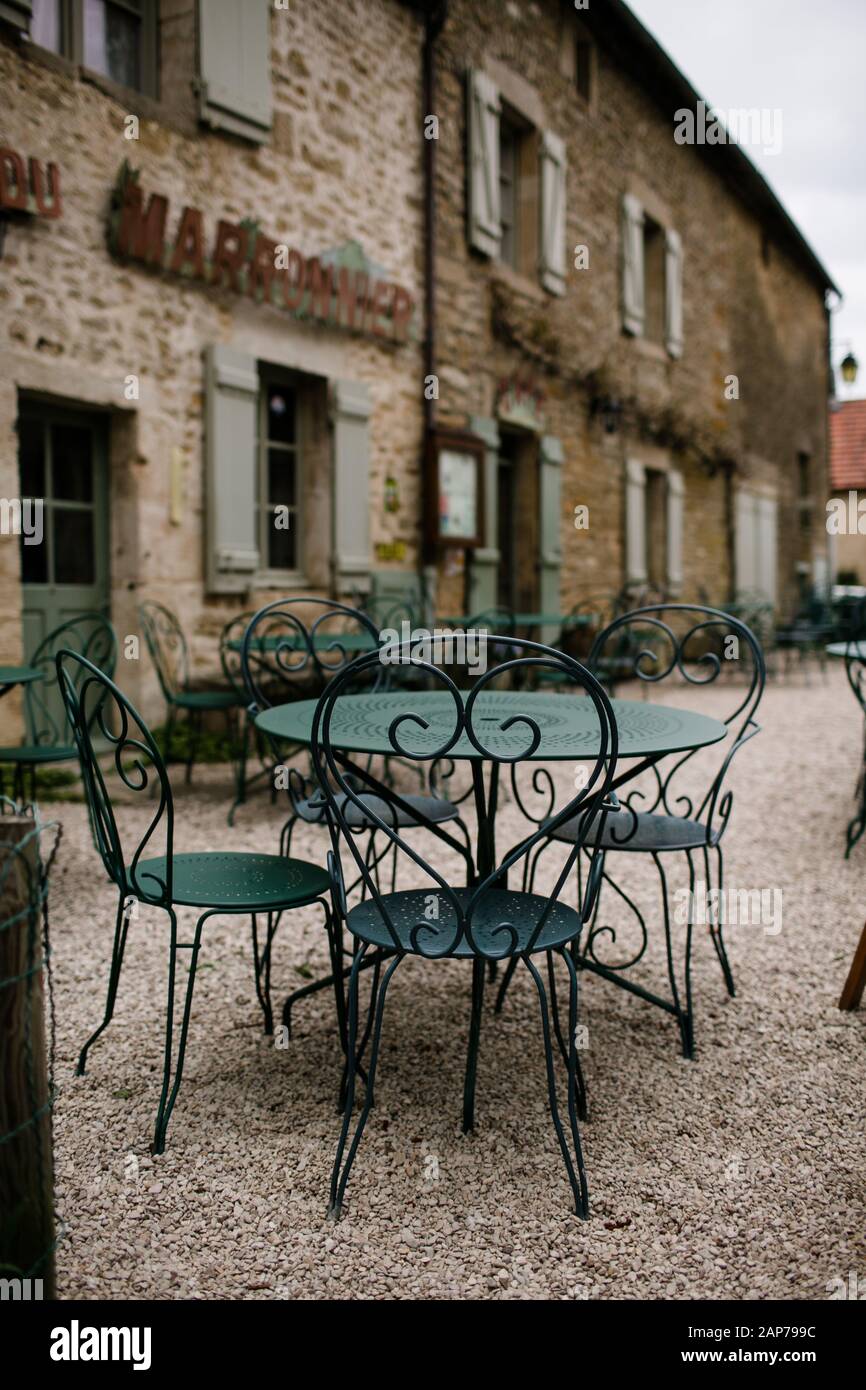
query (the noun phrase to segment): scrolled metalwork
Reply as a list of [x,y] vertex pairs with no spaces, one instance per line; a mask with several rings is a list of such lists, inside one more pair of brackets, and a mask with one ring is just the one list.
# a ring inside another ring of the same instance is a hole
[[[56,653],[57,680],[77,748],[98,850],[108,875],[121,891],[152,905],[168,905],[172,900],[173,799],[162,755],[142,718],[113,682],[88,659],[68,649]],[[115,812],[108,774],[114,779],[118,788],[142,798],[153,811],[143,834],[127,839],[121,831]],[[150,870],[139,872],[140,862],[159,832],[160,842],[152,851],[155,857],[164,857],[166,872],[164,878]],[[108,762],[98,757],[94,747],[94,730],[112,751]],[[157,798],[150,799],[154,780],[157,788]]]
[[[449,756],[472,760],[480,839],[492,835],[499,767],[531,759],[539,747],[541,732],[530,714],[495,715],[484,701],[490,681],[496,676],[511,678],[520,667],[558,666],[591,699],[599,720],[598,752],[587,782],[561,810],[496,863],[486,867],[475,885],[458,890],[405,839],[396,823],[388,823],[349,780],[332,725],[341,697],[373,668],[379,653],[364,654],[334,678],[318,701],[311,741],[314,771],[329,805],[329,825],[335,855],[346,845],[360,874],[367,877],[367,890],[395,953],[411,952],[433,958],[468,953],[478,958],[495,959],[532,954],[555,908],[595,816],[607,814],[603,806],[613,778],[617,754],[616,725],[607,696],[592,675],[565,655],[523,639],[507,638],[502,641],[525,655],[506,660],[479,677],[467,698],[444,670],[412,654],[406,643],[405,660],[396,666],[419,669],[450,695],[454,713],[434,747],[409,749],[400,732],[408,722],[428,731],[430,723],[411,708],[411,691],[406,691],[407,709],[389,723],[388,738],[394,753],[432,764]],[[435,916],[412,919],[414,895],[384,895],[366,868],[347,817],[353,804],[427,877],[436,906]],[[529,900],[522,894],[505,895],[502,888],[510,869],[518,868],[550,832],[575,816],[581,818],[581,830],[551,893]],[[496,746],[489,724],[502,734],[520,727],[527,735],[515,751]],[[491,765],[490,791],[485,794],[482,771],[485,762]],[[505,904],[522,914],[519,920],[509,921],[501,913]],[[405,908],[411,919],[398,917]]]
[[[695,795],[674,785],[680,771],[700,752],[696,748],[676,757],[663,773],[656,765],[651,770],[656,782],[652,796],[635,787],[624,804],[633,811],[637,800],[644,799],[643,813],[660,811],[669,816],[697,820],[705,825],[708,839],[718,838],[727,826],[732,806],[731,794],[721,789],[734,755],[760,729],[754,717],[766,683],[766,666],[761,644],[747,625],[734,615],[702,605],[660,603],[618,616],[596,639],[589,660],[590,669],[602,671],[618,666],[620,680],[625,667],[634,678],[654,685],[676,674],[690,685],[707,686],[717,681],[726,667],[726,661],[736,661],[742,670],[742,654],[748,654],[747,681],[734,709],[723,719],[729,734],[726,753],[700,802]],[[737,655],[727,656],[728,639],[735,639]]]
[[70,649],[78,652],[110,675],[114,673],[117,651],[117,641],[112,625],[102,613],[90,612],[72,618],[50,633],[37,647],[29,663],[43,672],[43,678],[24,686],[24,709],[28,742],[38,748],[56,747],[70,742],[63,706],[57,698],[56,654],[61,650]]

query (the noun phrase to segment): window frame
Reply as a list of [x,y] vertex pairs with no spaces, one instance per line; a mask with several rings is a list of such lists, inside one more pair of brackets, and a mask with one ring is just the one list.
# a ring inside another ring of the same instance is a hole
[[60,51],[46,49],[30,38],[31,47],[42,53],[49,53],[122,90],[133,92],[154,99],[158,99],[158,0],[139,0],[138,6],[131,0],[105,0],[105,4],[111,4],[141,20],[139,86],[131,87],[110,75],[86,64],[84,56],[84,0],[57,0],[60,14]]
[[[255,582],[263,587],[304,582],[304,473],[305,431],[303,393],[298,373],[265,362],[258,362],[260,388],[257,408],[256,459],[255,530],[260,558]],[[270,527],[266,518],[273,515],[273,506],[281,505],[269,501],[269,472],[268,451],[272,446],[292,454],[295,465],[294,489],[295,501],[290,507],[290,527],[295,537],[295,565],[291,568],[278,568],[269,563],[269,545]],[[274,387],[291,392],[294,399],[295,425],[295,439],[293,444],[269,440],[267,428],[269,390]]]

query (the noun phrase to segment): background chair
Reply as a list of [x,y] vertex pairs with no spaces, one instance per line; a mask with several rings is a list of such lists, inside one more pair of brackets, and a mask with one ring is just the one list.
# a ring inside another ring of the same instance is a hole
[[866,829],[866,662],[861,653],[861,643],[856,639],[849,642],[846,652],[845,665],[847,679],[864,718],[863,729],[863,753],[854,791],[854,797],[857,804],[857,812],[846,827],[846,841],[845,858],[847,859]]
[[241,733],[235,722],[237,713],[243,702],[233,688],[196,690],[191,688],[188,646],[181,626],[175,614],[161,604],[148,599],[138,607],[139,620],[167,707],[167,720],[164,739],[166,761],[171,761],[172,741],[178,712],[185,711],[187,716],[188,741],[185,781],[190,783],[205,716],[209,713],[224,713],[231,743],[236,747]]
[[[485,856],[492,848],[499,766],[532,756],[541,734],[531,715],[515,712],[492,719],[482,700],[492,682],[522,674],[518,668],[542,663],[567,666],[569,678],[592,701],[598,720],[599,751],[585,787],[553,818],[553,829],[574,819],[580,829],[551,892],[540,895],[507,889],[507,880],[551,828],[539,829],[499,859],[494,852],[482,878],[472,886],[456,887],[403,838],[400,828],[377,814],[360,796],[331,740],[331,723],[339,701],[361,677],[371,675],[377,656],[363,656],[334,678],[319,701],[314,722],[313,757],[319,783],[328,806],[332,851],[329,857],[333,910],[356,943],[349,987],[346,1102],[332,1177],[329,1214],[340,1217],[350,1171],[372,1107],[386,995],[396,969],[409,957],[464,959],[472,963],[470,1037],[464,1085],[463,1130],[473,1128],[476,1071],[486,965],[506,957],[525,966],[537,989],[540,1005],[550,1110],[579,1216],[588,1215],[588,1192],[578,1129],[578,1110],[584,1089],[576,1050],[577,974],[570,954],[598,887],[598,875],[591,870],[580,912],[559,898],[596,816],[604,814],[616,764],[617,736],[611,705],[597,681],[575,662],[538,644],[512,638],[508,660],[477,678],[465,703],[455,683],[441,668],[419,661],[430,681],[453,699],[453,725],[438,748],[424,755],[412,752],[412,728],[429,726],[413,710],[409,693],[405,712],[390,727],[393,752],[427,761],[448,757],[461,737],[468,739],[478,756],[472,762],[477,804],[483,809],[484,827],[478,829]],[[384,894],[359,845],[353,814],[368,816],[411,864],[415,887]],[[568,1023],[563,1029],[552,992],[554,1032],[566,1062],[569,1144],[558,1108],[549,998],[534,957],[546,955],[552,982],[554,957],[563,960],[568,978]],[[369,949],[390,955],[381,977],[378,967],[372,978],[368,1025],[370,1052],[363,1107],[350,1142],[355,1083],[358,1066],[359,981]],[[360,903],[349,907],[343,868],[344,855],[365,882],[367,892]],[[513,754],[496,754],[488,745],[510,729],[516,742]],[[488,789],[484,783],[484,763],[490,766]],[[600,865],[602,856],[596,847],[591,856]]]
[[[608,652],[632,652],[631,674],[651,689],[665,681],[680,680],[698,688],[715,682],[730,662],[744,677],[732,698],[737,704],[724,720],[729,737],[707,750],[719,763],[703,795],[684,785],[683,769],[688,768],[690,779],[697,749],[648,763],[649,788],[642,776],[623,798],[622,813],[591,832],[588,840],[603,850],[602,880],[635,915],[641,930],[639,950],[625,961],[612,966],[601,958],[602,942],[616,937],[608,926],[597,926],[600,894],[580,958],[580,965],[622,985],[677,1017],[684,1057],[695,1055],[691,978],[692,910],[686,928],[682,978],[678,981],[665,860],[671,853],[684,856],[688,868],[690,904],[694,904],[696,880],[695,858],[703,863],[703,881],[707,890],[708,928],[730,996],[736,993],[714,889],[724,892],[723,836],[732,813],[733,795],[723,785],[734,755],[760,730],[755,717],[767,677],[761,646],[748,627],[727,613],[697,605],[663,604],[630,612],[614,620],[597,638],[588,662],[591,670],[609,671]],[[659,875],[671,999],[662,998],[623,974],[641,959],[648,943],[647,923],[639,908],[613,876],[609,864],[611,856],[638,853],[650,856]],[[572,844],[582,829],[576,820],[550,827],[550,840]],[[500,1008],[508,982],[506,977],[500,991]]]
[[[318,902],[323,909],[329,938],[333,940],[327,899],[328,875],[316,865],[274,854],[221,852],[177,853],[174,846],[174,802],[163,758],[145,722],[116,686],[91,662],[69,650],[60,650],[56,657],[57,678],[74,735],[99,852],[108,875],[117,887],[118,899],[106,1005],[103,1020],[81,1049],[77,1074],[84,1074],[88,1050],[109,1024],[113,1015],[130,919],[142,904],[165,912],[169,926],[168,990],[162,1090],[157,1111],[153,1147],[156,1154],[164,1150],[166,1130],[181,1082],[203,926],[214,915],[241,915],[251,917],[256,991],[263,1012],[265,1032],[273,1032],[270,987],[273,935],[284,911]],[[120,790],[128,798],[138,794],[151,812],[143,835],[127,835],[115,814],[114,794]],[[176,976],[188,959],[188,975],[179,1040],[174,1048],[174,1012]],[[197,918],[191,940],[180,940],[177,907],[196,908]],[[110,755],[101,762],[94,746],[94,731],[105,741]],[[266,919],[265,942],[259,942],[258,916]]]
[[[77,760],[77,750],[57,681],[55,655],[58,650],[70,649],[86,657],[110,676],[114,673],[117,654],[117,639],[112,625],[102,613],[90,612],[69,619],[43,639],[27,663],[43,671],[43,679],[24,686],[25,741],[21,746],[0,748],[0,768],[11,765],[11,798],[20,802],[26,799],[28,781],[30,800],[36,800],[36,777],[39,767]],[[0,792],[6,790],[0,781]]]

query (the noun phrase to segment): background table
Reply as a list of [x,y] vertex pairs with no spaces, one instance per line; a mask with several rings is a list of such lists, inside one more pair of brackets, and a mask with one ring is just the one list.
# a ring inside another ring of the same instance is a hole
[[43,671],[39,668],[33,667],[0,665],[0,699],[17,684],[24,685],[43,678]]

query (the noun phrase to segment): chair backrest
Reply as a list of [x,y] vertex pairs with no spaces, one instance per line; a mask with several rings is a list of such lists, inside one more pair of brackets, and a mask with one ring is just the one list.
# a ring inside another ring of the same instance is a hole
[[[172,900],[173,805],[171,790],[163,759],[146,723],[109,677],[90,660],[65,648],[55,654],[57,680],[75,740],[96,843],[108,875],[124,892],[144,902],[166,905]],[[151,813],[144,833],[123,836],[115,814],[114,797],[120,792],[125,803],[131,798]],[[164,870],[158,874],[138,869],[141,858],[164,857]],[[94,748],[94,735],[104,744],[100,758]],[[157,797],[152,797],[155,782]]]
[[221,632],[219,642],[219,654],[221,667],[226,680],[234,693],[243,701],[247,700],[247,691],[243,677],[242,662],[243,637],[254,614],[251,610],[236,615],[225,624]]
[[[417,837],[403,836],[388,805],[378,814],[359,788],[358,779],[373,789],[375,784],[356,761],[347,769],[334,726],[354,685],[380,661],[379,653],[364,655],[334,677],[318,701],[310,743],[314,768],[325,803],[333,846],[328,860],[335,900],[345,911],[345,892],[341,853],[348,850],[367,896],[374,901],[395,950],[405,950],[406,932],[398,931],[395,900],[381,891],[378,875],[357,832],[357,813],[373,822],[390,847],[413,865],[413,889],[423,879],[422,893],[432,910],[420,913],[409,934],[413,950],[428,956],[451,956],[465,943],[473,954],[491,957],[531,951],[555,908],[596,816],[606,814],[606,797],[614,777],[617,754],[617,732],[612,707],[599,682],[585,668],[559,652],[536,643],[511,638],[507,657],[478,677],[469,691],[461,691],[444,669],[411,655],[411,644],[404,644],[401,663],[393,667],[393,690],[402,674],[421,667],[433,687],[419,696],[412,687],[400,691],[401,700],[381,752],[429,764],[455,755],[469,755],[480,769],[480,762],[491,765],[491,776],[498,780],[499,767],[529,760],[541,744],[542,730],[532,714],[532,697],[509,692],[507,708],[501,707],[502,688],[525,668],[563,669],[571,683],[582,689],[597,721],[597,753],[582,788],[571,796],[574,780],[570,776],[567,803],[547,822],[502,855],[489,875],[459,895],[440,871],[419,854]],[[519,908],[516,900],[500,896],[508,872],[522,870],[534,848],[562,823],[579,819],[579,831],[550,893],[520,900],[523,933],[507,914]],[[497,913],[496,950],[484,949],[473,929],[485,912]],[[587,896],[596,892],[602,860],[593,852]],[[434,726],[422,714],[432,696],[439,696]],[[399,808],[399,794],[391,792],[395,804]]]
[[381,594],[373,596],[367,596],[359,607],[359,611],[363,612],[378,630],[391,629],[402,630],[402,622],[408,622],[410,629],[416,626],[417,614],[410,601],[391,595]]
[[723,718],[729,737],[706,750],[721,761],[704,797],[684,791],[685,778],[677,775],[702,750],[694,749],[652,768],[653,788],[649,794],[637,783],[624,804],[639,812],[658,812],[693,819],[721,833],[730,815],[733,797],[729,791],[722,795],[722,786],[733,756],[760,728],[754,717],[763,694],[766,678],[765,660],[760,642],[746,624],[731,614],[706,606],[668,603],[641,608],[617,617],[596,639],[588,663],[592,671],[605,671],[612,659],[619,663],[627,662],[629,676],[654,687],[667,680],[681,680],[696,687],[713,684],[724,671],[745,672],[745,688],[736,685],[735,707]]
[[241,650],[241,667],[247,700],[258,712],[305,693],[318,695],[325,683],[353,662],[360,652],[379,649],[379,632],[372,620],[358,610],[333,600],[306,596],[276,600],[260,609],[250,620],[244,633]]
[[139,620],[165,699],[170,701],[187,688],[189,677],[189,658],[186,640],[178,619],[172,611],[156,601],[148,600],[141,603],[138,608]]
[[87,612],[66,621],[43,639],[30,659],[29,664],[43,671],[43,678],[24,687],[24,708],[28,742],[39,747],[54,747],[70,744],[70,732],[63,702],[58,693],[55,654],[62,649],[72,649],[87,658],[111,676],[114,672],[117,654],[117,638],[110,621],[100,612]]

